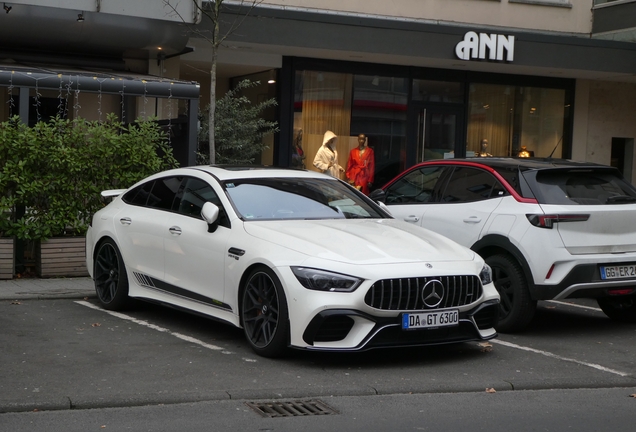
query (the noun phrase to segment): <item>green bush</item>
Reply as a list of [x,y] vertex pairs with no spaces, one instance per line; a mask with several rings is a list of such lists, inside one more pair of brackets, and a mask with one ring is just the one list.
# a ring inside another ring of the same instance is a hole
[[[114,115],[110,115],[105,122],[87,121],[83,119],[67,120],[56,118],[48,122],[40,122],[31,129],[15,118],[0,124],[0,209],[4,215],[0,224],[0,235],[13,236],[25,240],[42,240],[55,236],[84,234],[93,214],[105,204],[100,192],[107,189],[126,188],[145,177],[159,171],[178,166],[164,135],[156,123],[149,121],[123,125]],[[17,214],[18,209],[24,209],[24,214]]]

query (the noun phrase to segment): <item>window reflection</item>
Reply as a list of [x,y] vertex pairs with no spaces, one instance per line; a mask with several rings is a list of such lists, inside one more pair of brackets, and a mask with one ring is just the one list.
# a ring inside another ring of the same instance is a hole
[[520,157],[562,157],[563,149],[563,129],[565,114],[565,90],[533,87],[520,87],[507,85],[471,84],[469,92],[469,114],[467,132],[466,152],[469,157],[483,155]]
[[[293,142],[290,159],[292,167],[322,171],[314,165],[314,159],[323,145],[326,131],[332,131],[337,137],[333,161],[342,167],[342,171],[332,170],[330,174],[349,182],[366,193],[375,185],[380,186],[406,168],[406,117],[408,97],[407,79],[402,78],[315,71],[297,71],[296,86]],[[360,174],[364,170],[372,171]],[[366,184],[360,185],[360,180]]]

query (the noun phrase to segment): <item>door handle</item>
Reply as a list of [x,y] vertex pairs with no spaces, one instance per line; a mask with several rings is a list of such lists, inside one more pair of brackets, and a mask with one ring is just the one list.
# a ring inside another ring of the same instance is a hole
[[123,225],[131,225],[132,221],[131,218],[127,217],[122,217],[124,218],[120,218],[120,223]]
[[411,215],[404,218],[404,221],[409,222],[418,222],[420,218],[414,215]]
[[462,219],[464,220],[462,221],[466,223],[471,223],[475,224],[481,222],[481,218],[480,218],[476,216],[471,216],[467,218]]
[[169,232],[174,235],[181,235],[182,231],[180,227],[176,226],[173,226],[169,228]]

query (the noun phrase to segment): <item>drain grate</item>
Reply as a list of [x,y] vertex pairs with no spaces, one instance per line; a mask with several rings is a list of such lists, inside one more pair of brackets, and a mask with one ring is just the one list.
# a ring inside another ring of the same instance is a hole
[[246,404],[262,416],[271,418],[278,417],[309,416],[339,414],[339,412],[325,403],[319,400],[310,400],[306,401],[300,400],[295,401],[269,402],[247,402]]

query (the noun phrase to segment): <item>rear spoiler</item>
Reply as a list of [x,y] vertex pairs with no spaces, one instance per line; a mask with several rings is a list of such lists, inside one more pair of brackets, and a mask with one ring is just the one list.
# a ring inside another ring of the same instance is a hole
[[101,192],[101,196],[105,198],[109,198],[116,197],[120,195],[128,189],[113,189],[111,190],[105,190]]

